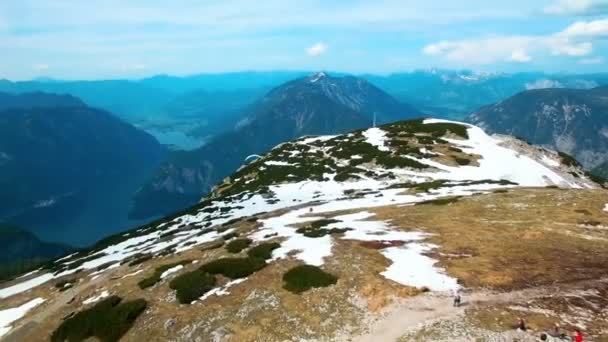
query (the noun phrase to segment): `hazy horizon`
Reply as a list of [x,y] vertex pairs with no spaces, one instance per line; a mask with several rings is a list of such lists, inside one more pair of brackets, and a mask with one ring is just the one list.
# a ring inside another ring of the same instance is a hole
[[329,2],[313,1],[269,1],[261,4],[243,0],[234,0],[221,2],[186,0],[169,3],[161,1],[128,1],[111,0],[96,4],[70,0],[7,0],[0,3],[0,51],[4,59],[0,69],[0,79],[27,80],[43,76],[64,80],[137,79],[159,74],[184,75],[233,72],[244,70],[326,70],[356,74],[384,74],[422,69],[470,69],[489,72],[593,73],[606,70],[605,61],[608,51],[608,0],[545,0],[533,1],[515,0],[505,3],[470,0],[451,3],[435,0],[421,2],[385,0],[372,3],[359,0]]

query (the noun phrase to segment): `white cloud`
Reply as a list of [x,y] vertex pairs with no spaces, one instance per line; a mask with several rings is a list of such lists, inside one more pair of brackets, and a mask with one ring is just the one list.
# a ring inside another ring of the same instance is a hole
[[489,64],[504,61],[508,61],[521,63],[530,62],[535,54],[546,55],[580,57],[590,55],[593,51],[593,40],[608,38],[608,19],[601,20],[577,22],[554,34],[543,36],[502,36],[464,40],[443,41],[425,46],[422,50],[424,54],[437,56],[447,61],[468,65],[483,64]]
[[531,83],[527,83],[525,86],[527,90],[539,89],[554,88],[564,88],[565,86],[561,83],[557,81],[548,79],[541,79]]
[[586,58],[579,60],[580,65],[581,64],[588,65],[593,65],[602,64],[604,63],[604,59],[601,57],[592,57],[590,58]]
[[512,52],[510,60],[517,62],[523,63],[531,61],[532,59],[526,52],[525,50],[521,49],[517,49]]
[[566,29],[558,34],[565,37],[576,38],[597,38],[608,37],[608,19],[601,19],[603,20],[587,21],[580,21],[573,24],[567,27]]
[[327,50],[328,48],[326,44],[320,42],[313,45],[306,49],[306,53],[310,56],[316,57],[317,56],[324,54]]
[[544,8],[544,13],[554,15],[599,15],[608,13],[608,1],[604,0],[559,0]]

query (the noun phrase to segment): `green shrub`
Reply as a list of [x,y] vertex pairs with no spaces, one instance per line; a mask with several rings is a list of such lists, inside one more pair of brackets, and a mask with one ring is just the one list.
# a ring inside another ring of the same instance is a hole
[[313,238],[317,238],[322,237],[329,234],[342,234],[351,229],[347,228],[334,228],[330,229],[322,228],[317,228],[310,226],[306,226],[308,227],[303,227],[296,230],[296,232],[301,234],[307,237]]
[[68,280],[63,280],[56,283],[55,286],[58,290],[62,292],[73,287],[77,280],[75,279],[66,279]]
[[562,164],[566,165],[567,166],[578,167],[582,166],[580,164],[575,158],[564,152],[558,152],[558,154],[561,160]]
[[62,322],[60,326],[54,331],[51,337],[51,342],[78,341],[82,341],[92,337],[97,337],[100,341],[108,342],[119,341],[122,336],[131,328],[138,316],[144,312],[147,306],[147,302],[143,299],[139,299],[128,302],[121,303],[122,299],[116,296],[112,296],[103,300],[91,307],[78,313]]
[[306,291],[312,288],[324,287],[336,284],[338,278],[331,274],[325,272],[316,266],[308,265],[301,265],[293,268],[286,272],[283,276],[284,285],[283,288],[291,292],[298,294]]
[[458,201],[460,197],[449,197],[447,198],[443,198],[425,201],[417,203],[415,204],[418,205],[425,205],[429,204],[434,205],[445,205],[454,203]]
[[212,242],[209,244],[201,248],[201,251],[206,251],[211,250],[218,249],[224,246],[225,242],[222,240],[217,240],[219,241]]
[[226,244],[226,248],[228,252],[233,253],[238,253],[247,248],[252,242],[252,240],[247,238],[242,238],[244,239],[237,239],[233,240]]
[[157,267],[152,275],[138,282],[138,286],[143,289],[153,286],[161,280],[161,275],[167,270],[175,267],[180,265],[184,265],[188,264],[192,262],[191,260],[185,260],[178,262],[164,265]]
[[252,248],[248,251],[248,256],[251,258],[256,258],[266,260],[271,258],[272,256],[272,251],[280,247],[279,243],[273,242],[275,243],[263,243]]
[[181,304],[189,304],[193,301],[199,298],[209,291],[214,287],[216,280],[214,276],[206,272],[200,270],[196,270],[191,272],[185,273],[178,276],[171,280],[169,284],[169,288],[176,290],[176,297]]
[[314,221],[310,223],[310,226],[314,228],[321,228],[329,225],[332,224],[341,222],[340,220],[332,219],[322,219],[320,220]]
[[145,254],[141,255],[141,254],[132,259],[129,263],[128,266],[134,266],[142,263],[149,260],[153,258],[152,254]]
[[466,158],[454,157],[454,159],[458,165],[464,166],[469,165],[471,164],[471,160]]
[[231,239],[239,236],[239,233],[237,232],[232,232],[230,233],[225,234],[221,237],[226,241],[227,241]]
[[246,258],[224,258],[213,261],[201,266],[199,270],[213,274],[221,274],[226,277],[233,279],[244,278],[265,267],[266,265],[265,261],[262,259],[248,257]]

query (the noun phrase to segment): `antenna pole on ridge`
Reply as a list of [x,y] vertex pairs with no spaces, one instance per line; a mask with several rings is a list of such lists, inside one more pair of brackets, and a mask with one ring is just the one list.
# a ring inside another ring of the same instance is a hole
[[375,129],[376,125],[376,112],[374,112],[373,121],[373,126]]

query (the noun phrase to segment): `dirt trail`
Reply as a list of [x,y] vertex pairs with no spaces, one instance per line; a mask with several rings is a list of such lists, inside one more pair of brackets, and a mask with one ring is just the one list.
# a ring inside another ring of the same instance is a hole
[[[360,342],[395,341],[408,332],[427,324],[442,320],[449,320],[454,319],[463,314],[466,307],[482,304],[503,303],[508,303],[554,296],[567,296],[578,295],[584,292],[588,284],[600,282],[608,282],[608,277],[600,280],[584,281],[566,285],[554,286],[545,286],[507,292],[477,291],[463,294],[463,304],[459,307],[452,307],[452,295],[448,293],[429,293],[402,300],[388,307],[382,314],[369,322],[369,330],[366,334],[356,337],[351,341]],[[523,341],[527,341],[528,336],[518,334],[517,338]],[[515,334],[514,331],[508,334]]]

